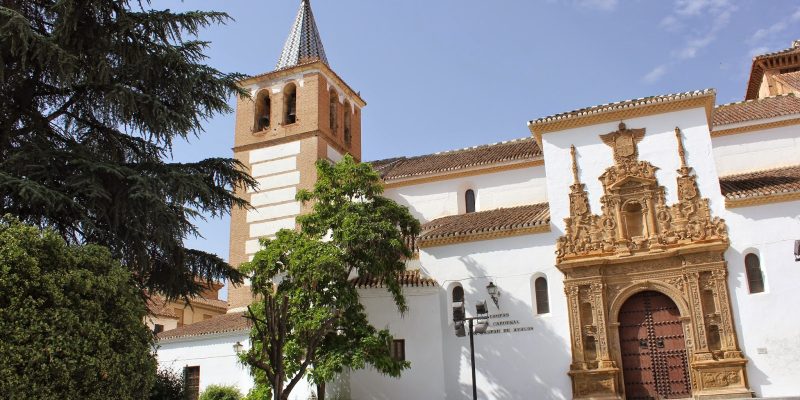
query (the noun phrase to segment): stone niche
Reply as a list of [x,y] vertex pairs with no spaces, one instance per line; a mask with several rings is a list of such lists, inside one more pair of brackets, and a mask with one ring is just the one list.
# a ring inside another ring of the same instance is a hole
[[[614,163],[599,177],[604,191],[601,201],[601,214],[591,214],[586,188],[579,180],[574,146],[571,150],[574,182],[570,187],[570,216],[565,219],[565,234],[557,241],[557,266],[565,275],[565,292],[568,300],[572,358],[569,374],[572,379],[574,399],[625,399],[626,392],[651,393],[643,397],[716,399],[751,397],[745,367],[747,362],[739,348],[731,310],[724,253],[729,245],[726,225],[723,220],[712,216],[707,199],[701,197],[692,169],[686,163],[680,129],[675,130],[681,164],[677,179],[678,203],[670,205],[665,203],[665,190],[656,179],[656,166],[638,159],[638,143],[645,135],[645,129],[628,129],[622,122],[618,130],[599,137],[613,150]],[[642,326],[620,324],[622,307],[644,292],[666,296],[673,303],[672,322],[653,322],[652,314],[669,315],[663,308],[642,312]],[[672,334],[660,334],[652,328],[672,323]],[[643,332],[639,336],[620,338],[623,328],[628,332]]]

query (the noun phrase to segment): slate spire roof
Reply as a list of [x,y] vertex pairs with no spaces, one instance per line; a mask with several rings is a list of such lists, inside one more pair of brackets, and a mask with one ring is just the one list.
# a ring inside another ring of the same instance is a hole
[[288,36],[277,64],[276,69],[278,70],[317,60],[321,61],[326,64],[328,64],[324,49],[313,14],[310,4],[310,0],[302,0],[294,23]]

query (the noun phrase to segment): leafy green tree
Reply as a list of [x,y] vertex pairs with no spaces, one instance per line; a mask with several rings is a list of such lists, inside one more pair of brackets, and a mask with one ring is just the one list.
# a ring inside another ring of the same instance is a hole
[[409,363],[392,359],[390,352],[391,334],[370,325],[356,289],[349,279],[353,273],[372,276],[385,282],[400,312],[406,311],[406,307],[398,277],[405,268],[404,260],[412,255],[406,241],[419,233],[419,224],[405,208],[382,196],[381,180],[369,165],[356,163],[350,156],[334,165],[324,160],[317,163],[317,182],[312,191],[300,191],[298,200],[313,204],[311,213],[297,218],[301,228],[300,232],[284,230],[277,233],[275,240],[262,240],[262,250],[255,255],[253,261],[242,266],[243,272],[250,275],[253,291],[259,300],[250,307],[246,315],[253,323],[251,334],[252,348],[241,357],[255,373],[263,373],[272,390],[273,400],[285,400],[298,382],[306,375],[318,385],[318,398],[324,397],[324,385],[345,368],[358,369],[368,364],[391,376],[399,376]]
[[183,376],[169,369],[159,369],[156,374],[155,380],[149,396],[149,400],[186,400],[186,391]]
[[28,223],[51,227],[72,243],[95,243],[106,247],[130,269],[141,288],[174,296],[198,294],[202,285],[198,280],[241,280],[237,271],[216,255],[184,247],[184,238],[199,234],[192,220],[207,215],[215,217],[228,213],[232,207],[246,206],[246,202],[231,193],[234,186],[252,187],[255,182],[235,159],[212,158],[190,163],[170,163],[173,141],[190,139],[202,133],[202,123],[213,115],[232,111],[226,100],[231,94],[246,95],[235,83],[243,76],[221,72],[204,64],[207,42],[196,39],[201,28],[228,21],[225,13],[196,11],[183,13],[150,9],[150,1],[104,0],[10,0],[0,2],[0,214],[11,213]]
[[2,218],[0,222],[0,330],[0,392],[5,399],[140,399],[148,396],[156,374],[156,362],[152,355],[153,335],[143,322],[146,311],[145,303],[129,272],[113,259],[109,251],[96,245],[70,246],[52,230],[41,231],[11,218]]
[[242,397],[241,392],[237,388],[233,386],[221,385],[209,385],[201,395],[200,394],[199,400],[240,400]]

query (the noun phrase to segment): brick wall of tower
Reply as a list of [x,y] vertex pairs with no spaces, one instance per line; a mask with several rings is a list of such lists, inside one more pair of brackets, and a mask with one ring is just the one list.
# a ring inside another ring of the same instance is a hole
[[[360,160],[360,109],[353,115],[351,129],[352,139],[349,147],[344,144],[342,123],[336,133],[329,129],[329,82],[320,71],[306,71],[302,65],[289,71],[266,75],[260,80],[248,86],[254,99],[262,91],[269,91],[271,98],[270,126],[266,129],[255,132],[256,120],[255,104],[253,99],[239,99],[237,103],[234,157],[242,162],[259,183],[259,188],[254,191],[245,191],[239,188],[236,194],[252,203],[252,209],[233,209],[231,217],[229,262],[236,267],[249,260],[259,248],[258,239],[262,237],[273,237],[279,228],[294,229],[296,216],[308,211],[308,206],[303,206],[293,199],[299,189],[311,189],[316,181],[316,160],[328,158],[328,145],[339,153],[350,152]],[[284,106],[284,90],[290,82],[297,86],[297,121],[292,124],[283,124]],[[247,284],[229,288],[228,299],[230,310],[239,310],[252,302],[251,288]],[[340,106],[336,109],[342,114],[344,107]]]

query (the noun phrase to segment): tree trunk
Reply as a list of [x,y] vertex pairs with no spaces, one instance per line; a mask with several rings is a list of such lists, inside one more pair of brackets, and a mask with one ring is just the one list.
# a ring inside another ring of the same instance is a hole
[[317,400],[324,400],[325,398],[325,392],[326,384],[325,382],[321,382],[316,385],[317,393]]

